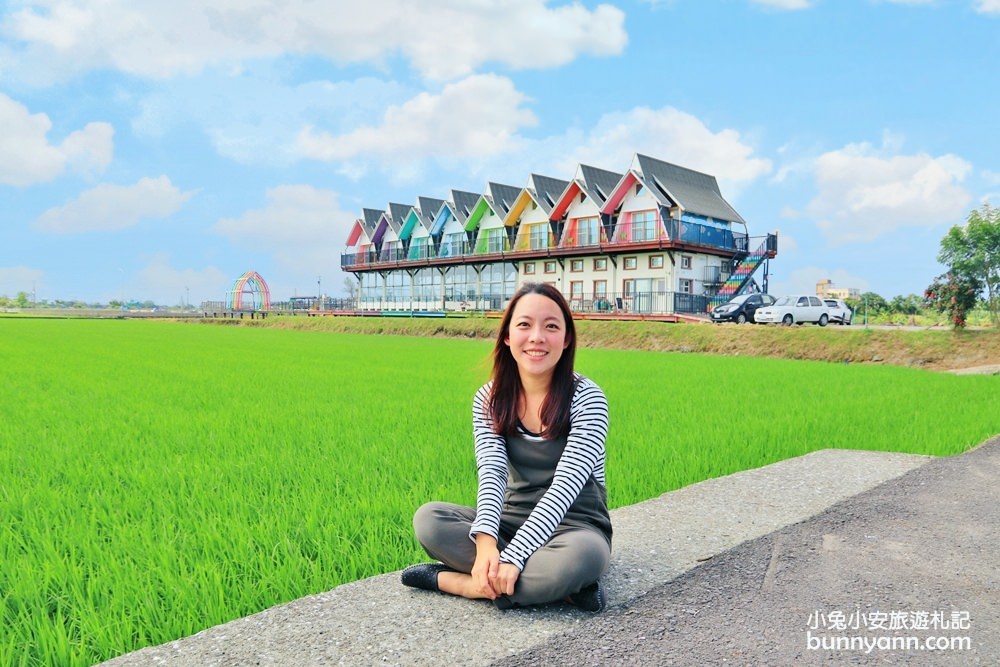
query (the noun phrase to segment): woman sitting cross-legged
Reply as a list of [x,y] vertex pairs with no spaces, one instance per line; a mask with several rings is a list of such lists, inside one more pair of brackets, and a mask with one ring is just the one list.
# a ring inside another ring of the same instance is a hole
[[603,392],[594,382],[573,371],[576,336],[570,309],[558,289],[544,284],[526,284],[517,291],[505,312],[494,347],[492,379],[476,392],[473,402],[473,426],[478,476],[477,504],[475,508],[440,502],[425,503],[413,516],[417,540],[437,563],[415,564],[401,573],[405,585],[476,599],[491,599],[499,609],[566,600],[588,611],[600,611],[606,603],[599,579],[609,565],[612,533],[605,484],[605,441],[608,429],[608,406]]

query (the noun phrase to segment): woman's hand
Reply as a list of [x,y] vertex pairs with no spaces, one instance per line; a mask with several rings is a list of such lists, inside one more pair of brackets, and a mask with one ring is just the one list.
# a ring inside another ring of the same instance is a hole
[[502,593],[495,584],[501,566],[499,562],[499,551],[497,547],[496,540],[487,534],[479,533],[476,537],[477,556],[471,574],[476,591],[484,597],[492,600]]
[[521,571],[514,565],[507,563],[499,563],[498,571],[493,581],[493,587],[497,594],[504,595],[512,595],[514,591],[515,585]]

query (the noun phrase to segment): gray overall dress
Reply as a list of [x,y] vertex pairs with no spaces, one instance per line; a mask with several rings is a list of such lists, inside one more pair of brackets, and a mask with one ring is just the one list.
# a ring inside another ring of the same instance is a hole
[[[612,529],[606,501],[606,489],[591,475],[549,541],[528,558],[515,586],[514,594],[499,598],[494,602],[501,608],[559,601],[596,581],[605,571],[610,561]],[[502,551],[513,537],[552,482],[556,466],[566,444],[566,438],[552,440],[534,441],[521,437],[507,438],[508,482],[499,529],[498,547]],[[469,538],[469,531],[476,515],[475,508],[433,501],[422,506],[413,518],[417,538],[430,556],[461,572],[470,573],[476,557],[475,545]]]

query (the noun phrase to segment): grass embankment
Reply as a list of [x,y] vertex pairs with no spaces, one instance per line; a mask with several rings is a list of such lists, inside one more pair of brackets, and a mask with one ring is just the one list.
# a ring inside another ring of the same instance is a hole
[[[1000,329],[957,330],[937,328],[923,330],[828,326],[824,328],[808,325],[800,327],[738,325],[678,324],[642,321],[603,321],[581,320],[576,323],[581,347],[592,348],[694,353],[730,356],[753,356],[846,363],[872,363],[924,368],[932,370],[949,370],[1000,363]],[[194,320],[190,321],[294,330],[307,330],[349,333],[485,338],[492,339],[495,335],[498,319],[478,317],[456,318],[417,318],[273,316],[263,320]]]
[[[411,512],[430,498],[472,504],[476,492],[470,421],[471,395],[488,373],[489,340],[359,335],[228,327],[184,326],[172,322],[0,319],[0,386],[6,388],[0,414],[0,665],[85,665],[178,637],[352,580],[394,570],[423,557],[412,535]],[[687,484],[831,446],[945,455],[958,453],[1000,431],[999,377],[961,377],[913,369],[621,350],[582,349],[577,368],[600,383],[609,397],[612,424],[607,446],[611,506],[631,504]],[[400,326],[387,320],[370,326]]]

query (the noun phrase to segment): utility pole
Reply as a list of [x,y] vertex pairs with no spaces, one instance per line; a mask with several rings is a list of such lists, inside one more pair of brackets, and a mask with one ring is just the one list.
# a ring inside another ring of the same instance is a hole
[[317,276],[317,310],[322,310],[322,303],[321,280],[321,276]]

